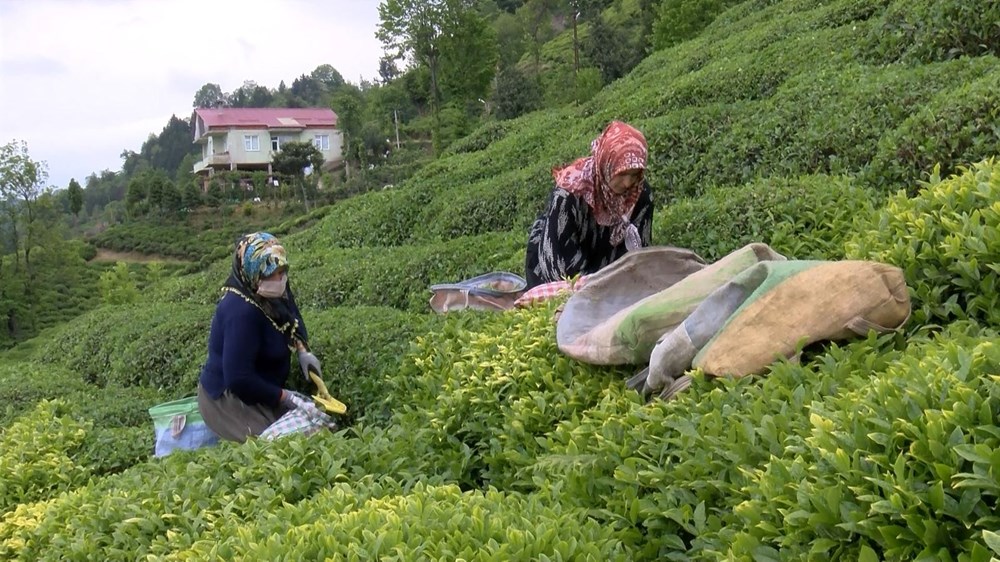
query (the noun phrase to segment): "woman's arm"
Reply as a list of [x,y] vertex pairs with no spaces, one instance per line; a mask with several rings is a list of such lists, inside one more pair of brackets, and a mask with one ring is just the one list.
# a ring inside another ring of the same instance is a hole
[[535,244],[537,255],[537,273],[541,284],[571,277],[581,272],[584,256],[580,246],[580,204],[586,204],[562,189],[556,189],[547,208],[546,214],[542,217],[543,223],[537,231],[538,239]]
[[223,339],[222,370],[225,387],[232,391],[239,399],[249,404],[261,404],[277,406],[280,401],[282,388],[270,382],[258,372],[256,361],[262,341],[262,322],[267,322],[263,315],[249,304],[241,303],[247,305],[236,310],[228,319],[224,326]]
[[651,245],[652,237],[652,227],[654,208],[651,189],[648,182],[644,182],[643,191],[640,196],[632,213],[631,221],[636,227],[640,235],[643,247],[647,247]]

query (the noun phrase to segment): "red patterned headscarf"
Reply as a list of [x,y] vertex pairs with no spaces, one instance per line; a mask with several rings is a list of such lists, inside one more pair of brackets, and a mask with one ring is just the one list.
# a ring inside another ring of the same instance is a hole
[[612,121],[591,144],[591,156],[581,158],[564,167],[553,169],[556,186],[582,198],[590,206],[599,225],[614,227],[611,242],[616,245],[625,239],[630,217],[641,193],[643,177],[639,178],[636,187],[621,195],[615,194],[610,188],[610,180],[618,173],[633,170],[646,170],[647,145],[644,135],[633,127],[620,121]]

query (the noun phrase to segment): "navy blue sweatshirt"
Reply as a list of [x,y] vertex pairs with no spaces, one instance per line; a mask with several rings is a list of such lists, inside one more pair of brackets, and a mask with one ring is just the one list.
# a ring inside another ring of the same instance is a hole
[[[217,399],[228,389],[244,402],[275,407],[279,404],[281,393],[289,375],[291,354],[287,340],[261,310],[237,294],[228,291],[219,302],[212,320],[208,343],[208,356],[200,377],[200,382],[210,397]],[[293,301],[292,308],[301,323],[301,317]]]

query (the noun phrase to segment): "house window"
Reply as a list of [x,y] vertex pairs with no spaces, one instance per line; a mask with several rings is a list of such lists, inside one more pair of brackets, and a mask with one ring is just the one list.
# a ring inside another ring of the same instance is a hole
[[244,147],[245,151],[250,152],[255,152],[260,150],[259,141],[258,135],[244,135]]
[[280,140],[278,136],[276,135],[272,135],[271,138],[271,151],[276,152],[280,151]]
[[329,146],[329,135],[314,135],[314,145],[318,150],[323,151],[328,151],[330,147]]

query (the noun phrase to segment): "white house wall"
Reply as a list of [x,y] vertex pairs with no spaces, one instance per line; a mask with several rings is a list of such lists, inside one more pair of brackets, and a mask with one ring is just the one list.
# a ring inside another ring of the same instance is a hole
[[320,150],[329,165],[337,165],[343,162],[343,140],[342,131],[335,129],[308,129],[302,132],[300,140],[312,143],[316,135],[329,135],[329,150]]
[[[268,164],[271,160],[271,154],[270,134],[267,129],[230,129],[227,139],[231,160],[237,164]],[[244,135],[257,135],[259,151],[245,151]]]

